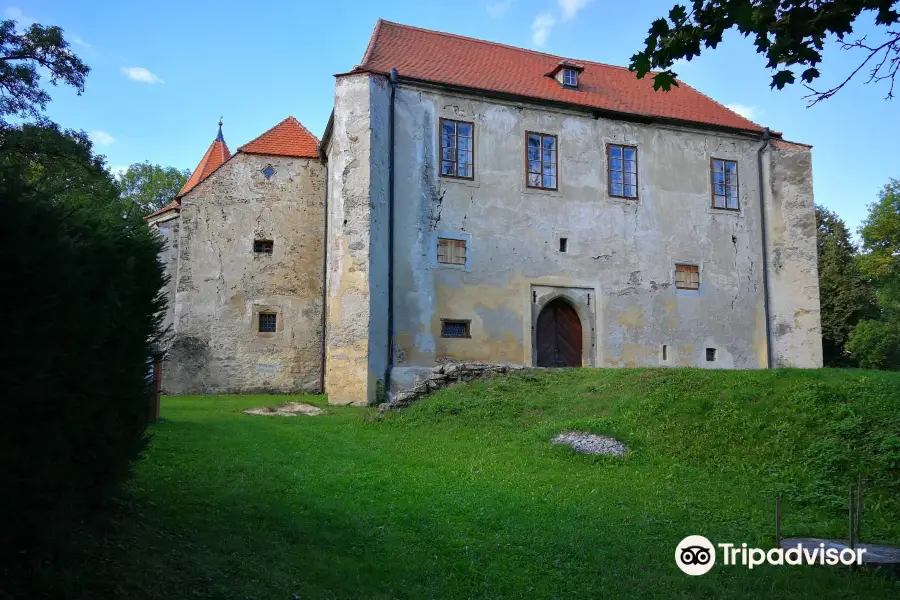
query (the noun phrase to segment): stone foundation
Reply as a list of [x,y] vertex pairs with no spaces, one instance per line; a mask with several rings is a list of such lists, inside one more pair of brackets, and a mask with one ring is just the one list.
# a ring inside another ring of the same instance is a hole
[[380,410],[386,410],[406,407],[420,398],[437,390],[459,382],[487,379],[506,374],[510,372],[523,371],[525,367],[518,365],[505,365],[476,362],[452,362],[437,365],[430,369],[428,375],[417,380],[412,389],[394,394],[391,400],[380,405]]

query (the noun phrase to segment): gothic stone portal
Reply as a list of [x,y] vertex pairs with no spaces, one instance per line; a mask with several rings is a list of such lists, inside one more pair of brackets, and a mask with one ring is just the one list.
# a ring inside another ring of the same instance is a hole
[[537,360],[537,367],[582,367],[582,325],[577,313],[568,301],[558,298],[545,305],[538,318],[536,330]]

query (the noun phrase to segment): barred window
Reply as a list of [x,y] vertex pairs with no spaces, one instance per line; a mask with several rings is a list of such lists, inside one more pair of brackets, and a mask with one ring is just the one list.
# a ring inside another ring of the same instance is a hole
[[533,188],[557,190],[557,136],[528,132],[527,137],[527,166],[526,183],[528,187]]
[[462,265],[466,265],[466,260],[467,244],[465,240],[461,240],[445,238],[438,238],[438,262],[443,264]]
[[637,147],[631,146],[608,144],[608,183],[610,196],[634,199],[638,198],[637,175]]
[[675,277],[675,284],[677,289],[686,289],[695,290],[699,289],[699,267],[696,265],[680,264],[676,264]]
[[470,338],[470,321],[466,320],[456,320],[442,319],[441,337],[448,338]]
[[441,165],[441,176],[446,177],[452,177],[468,179],[474,179],[473,156],[474,148],[473,141],[474,123],[444,119],[440,119]]
[[715,208],[739,210],[738,189],[738,171],[736,161],[717,159],[711,159],[712,179],[712,206]]
[[273,245],[274,245],[272,240],[254,240],[254,253],[273,254]]
[[261,333],[271,333],[276,332],[277,315],[274,313],[259,313],[258,319],[258,331]]

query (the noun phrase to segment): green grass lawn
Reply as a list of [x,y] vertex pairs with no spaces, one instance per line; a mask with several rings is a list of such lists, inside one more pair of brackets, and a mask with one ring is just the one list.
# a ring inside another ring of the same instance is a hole
[[[323,397],[220,396],[163,398],[163,423],[151,427],[152,442],[132,481],[133,511],[104,543],[93,546],[68,565],[62,586],[72,594],[168,599],[179,598],[477,598],[722,597],[899,598],[900,579],[888,572],[827,567],[720,567],[701,577],[684,576],[674,563],[674,546],[688,534],[770,548],[774,538],[774,495],[783,494],[784,535],[846,536],[846,494],[860,469],[869,477],[863,535],[871,542],[900,543],[900,375],[858,371],[743,371],[655,370],[549,370],[447,388],[406,410],[379,418],[375,409],[329,407],[325,416],[285,418],[243,415],[241,409],[299,400],[326,407]],[[583,456],[548,443],[553,434],[570,428],[611,434],[630,445],[625,458]]]

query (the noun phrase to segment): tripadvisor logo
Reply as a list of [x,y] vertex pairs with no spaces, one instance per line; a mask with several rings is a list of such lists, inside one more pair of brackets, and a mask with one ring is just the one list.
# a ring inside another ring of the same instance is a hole
[[675,552],[675,562],[684,573],[694,576],[706,574],[716,563],[716,546],[721,550],[722,564],[726,566],[744,566],[750,569],[766,563],[777,566],[786,565],[862,565],[862,555],[867,552],[867,548],[826,548],[824,542],[814,546],[805,546],[799,543],[793,548],[774,548],[767,550],[749,547],[745,542],[739,546],[732,543],[720,543],[715,545],[703,536],[692,535],[683,539],[677,546]]

